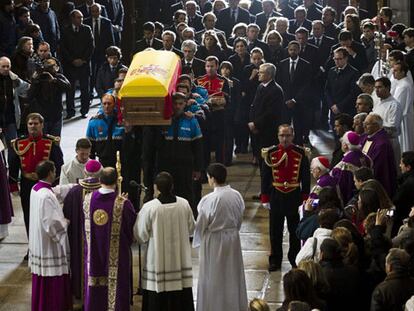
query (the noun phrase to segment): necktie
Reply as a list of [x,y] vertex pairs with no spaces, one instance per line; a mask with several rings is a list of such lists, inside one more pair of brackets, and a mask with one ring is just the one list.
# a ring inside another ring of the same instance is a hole
[[316,40],[316,44],[319,48],[320,44],[320,40],[322,39],[318,38]]
[[234,9],[232,9],[231,14],[231,19],[234,25],[236,22],[236,10]]
[[94,33],[95,45],[97,44],[99,37],[99,30],[98,21],[99,23],[98,19],[95,19]]
[[79,31],[79,27],[75,27],[75,33],[78,33]]
[[290,73],[290,81],[293,81],[294,77],[295,67],[295,61],[293,61],[291,62]]

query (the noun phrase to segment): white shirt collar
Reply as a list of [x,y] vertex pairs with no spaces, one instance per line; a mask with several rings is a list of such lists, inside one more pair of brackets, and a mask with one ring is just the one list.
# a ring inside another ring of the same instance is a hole
[[262,83],[263,87],[267,87],[273,80],[271,80],[265,83]]
[[103,194],[107,194],[115,192],[115,189],[102,188],[102,187],[98,189],[99,193]]

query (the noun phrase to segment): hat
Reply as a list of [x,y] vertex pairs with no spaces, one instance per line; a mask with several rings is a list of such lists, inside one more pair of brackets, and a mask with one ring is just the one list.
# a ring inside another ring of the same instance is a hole
[[102,166],[100,162],[96,160],[90,159],[90,161],[89,159],[85,165],[85,172],[88,174],[94,174],[99,172],[102,170]]
[[360,143],[360,136],[356,133],[352,131],[348,131],[343,135],[342,140],[343,143],[347,144],[352,147],[358,147]]
[[328,158],[327,158],[323,156],[318,156],[320,157],[315,157],[312,161],[311,166],[313,167],[317,167],[321,169],[322,170],[329,170],[330,164]]

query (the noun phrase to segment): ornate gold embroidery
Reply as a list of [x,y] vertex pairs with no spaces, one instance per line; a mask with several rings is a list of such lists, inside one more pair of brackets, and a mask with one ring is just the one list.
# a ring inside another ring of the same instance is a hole
[[88,279],[88,286],[107,286],[108,284],[108,278],[105,276],[101,276],[97,277],[89,276]]
[[89,283],[90,261],[90,246],[91,236],[90,229],[91,231],[90,216],[90,203],[92,195],[92,193],[87,193],[85,196],[84,205],[83,203],[84,218],[85,234],[87,245],[87,252],[86,261],[88,276],[88,285]]
[[108,221],[108,217],[109,219],[107,212],[101,209],[98,209],[94,211],[93,216],[93,220],[96,225],[100,226],[105,225]]
[[116,295],[119,255],[120,232],[122,221],[122,215],[123,207],[125,199],[119,196],[118,196],[115,201],[113,212],[111,231],[110,245],[109,254],[109,259],[108,292],[108,311],[115,311]]

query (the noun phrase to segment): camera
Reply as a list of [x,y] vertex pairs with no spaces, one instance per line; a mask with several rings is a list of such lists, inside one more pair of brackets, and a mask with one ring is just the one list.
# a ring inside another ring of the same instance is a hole
[[319,199],[314,199],[312,202],[312,208],[315,209],[319,206]]
[[394,215],[395,210],[393,209],[389,209],[388,211],[387,209],[386,215],[390,217],[393,217]]

